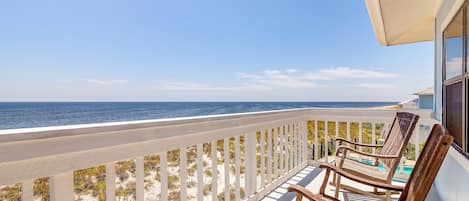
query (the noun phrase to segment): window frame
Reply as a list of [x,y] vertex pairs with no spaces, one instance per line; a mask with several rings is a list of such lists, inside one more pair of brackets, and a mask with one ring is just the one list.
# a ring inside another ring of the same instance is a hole
[[[461,83],[462,110],[461,129],[461,146],[460,146],[454,142],[452,143],[453,147],[461,153],[469,160],[469,111],[466,110],[468,109],[469,93],[466,92],[469,88],[469,72],[466,70],[469,70],[468,59],[468,43],[467,45],[469,34],[469,26],[467,25],[468,21],[466,18],[469,17],[469,1],[466,1],[453,17],[447,26],[443,29],[442,36],[442,78],[442,101],[443,105],[442,109],[443,117],[443,125],[447,126],[446,125],[447,111],[446,96],[446,88],[450,85]],[[456,18],[460,13],[462,12],[462,58],[461,72],[460,74],[447,80],[446,79],[446,38],[447,30],[450,25]]]

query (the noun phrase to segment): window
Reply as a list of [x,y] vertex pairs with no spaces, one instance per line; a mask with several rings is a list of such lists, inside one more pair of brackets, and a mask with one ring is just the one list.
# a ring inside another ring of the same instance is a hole
[[469,69],[467,64],[469,60],[469,55],[467,49],[469,46],[468,32],[469,34],[469,16],[466,10],[469,10],[467,6],[464,6],[455,16],[448,25],[444,31],[443,36],[444,49],[443,86],[443,123],[450,133],[454,138],[454,145],[462,152],[469,156],[469,149],[468,151],[469,143],[468,137],[469,129],[469,108],[467,105],[469,98]]
[[462,9],[455,17],[451,22],[446,29],[444,34],[445,48],[445,80],[451,79],[461,75],[463,64],[463,22],[463,14]]
[[469,126],[466,125],[469,125],[469,106],[468,102],[469,98],[469,79],[466,79],[466,97],[465,101],[466,105],[466,123],[465,121],[466,129],[466,135],[465,139],[466,143],[465,150],[466,148],[466,154],[467,152],[469,157]]
[[462,147],[462,118],[462,82],[457,82],[446,86],[446,95],[445,99],[446,105],[445,109],[446,111],[446,127],[454,137],[454,141],[458,146]]

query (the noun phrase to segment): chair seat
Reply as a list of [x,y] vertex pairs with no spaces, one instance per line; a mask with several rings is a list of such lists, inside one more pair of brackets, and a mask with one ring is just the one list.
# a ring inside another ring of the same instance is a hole
[[[353,160],[349,159],[345,159],[344,163],[343,164],[342,169],[353,174],[357,174],[359,175],[373,180],[387,182],[388,172],[381,171],[377,166],[373,166],[369,165]],[[336,166],[339,167],[339,163],[344,159],[340,158],[336,158]]]

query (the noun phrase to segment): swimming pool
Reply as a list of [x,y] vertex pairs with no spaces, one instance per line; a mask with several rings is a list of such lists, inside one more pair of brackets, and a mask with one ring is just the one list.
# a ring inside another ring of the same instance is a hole
[[[351,159],[359,162],[364,163],[368,165],[373,165],[374,162],[372,160],[366,159],[361,159],[351,158]],[[404,166],[403,170],[403,174],[406,175],[410,175],[413,169],[413,167],[411,166]],[[383,171],[386,171],[384,166],[382,164],[378,164],[378,168]],[[399,165],[396,170],[395,174],[401,174],[401,169]]]
[[[399,182],[403,182],[405,183],[410,175],[413,169],[413,167],[411,166],[404,166],[403,170],[403,174],[401,174],[400,170],[400,166],[398,166],[392,180],[395,181]],[[366,159],[361,159],[350,157],[348,158],[368,165],[373,165],[374,162],[372,160]],[[385,169],[383,165],[382,164],[378,164],[378,168],[382,171],[385,171]]]

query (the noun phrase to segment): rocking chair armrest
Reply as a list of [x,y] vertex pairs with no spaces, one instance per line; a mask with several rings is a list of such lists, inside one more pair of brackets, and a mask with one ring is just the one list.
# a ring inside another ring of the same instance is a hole
[[341,152],[345,151],[350,152],[348,151],[356,153],[360,155],[376,158],[385,159],[397,159],[401,158],[397,155],[390,155],[376,154],[368,153],[353,149],[349,147],[345,146],[338,146],[337,149],[338,153],[339,151]]
[[308,200],[313,201],[325,201],[325,199],[324,199],[319,196],[314,194],[310,191],[303,187],[299,185],[290,185],[288,188],[288,192],[297,192],[295,193],[300,194],[308,199]]
[[333,171],[340,175],[356,182],[375,187],[387,190],[402,192],[404,190],[404,186],[398,186],[390,184],[380,182],[371,180],[361,177],[355,175],[338,168],[335,166],[328,163],[321,163],[319,166],[320,168],[330,170],[328,171]]
[[341,142],[345,142],[349,144],[363,147],[379,148],[381,148],[383,147],[383,145],[377,145],[367,144],[354,142],[343,138],[342,138],[339,137],[334,140]]

